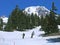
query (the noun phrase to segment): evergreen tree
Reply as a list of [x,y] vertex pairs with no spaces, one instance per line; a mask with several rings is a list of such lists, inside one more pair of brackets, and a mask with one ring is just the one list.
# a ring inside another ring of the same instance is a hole
[[48,23],[49,18],[48,20],[48,16],[47,14],[44,18],[43,16],[42,14],[41,19],[41,28],[44,32],[45,31],[46,34],[48,30],[47,29],[48,25],[49,21]]
[[31,29],[33,25],[32,26],[32,22],[31,15],[29,13],[26,17],[26,29]]
[[49,15],[46,15],[44,19],[41,17],[42,19],[41,25],[43,31],[44,30],[46,34],[54,33],[59,31],[58,28],[55,16],[56,13],[55,12],[56,9],[54,5],[54,1],[52,4],[52,8]]
[[41,29],[44,30],[44,18],[42,14],[41,17]]
[[16,7],[12,12],[10,16],[9,15],[8,23],[5,28],[5,31],[12,31],[17,28],[17,16],[19,12],[20,9],[19,9],[17,5],[16,6]]
[[35,18],[33,12],[31,15],[31,27],[33,28],[35,25]]
[[26,30],[26,16],[22,11],[19,15],[18,20],[18,24],[17,22],[18,26],[18,30],[23,31],[25,28]]
[[3,30],[3,21],[0,17],[0,30]]
[[38,24],[36,25],[40,26],[41,24],[41,20],[39,16],[37,16],[37,20]]
[[38,17],[40,17],[35,14],[35,26],[38,26],[38,22],[39,20]]
[[51,29],[50,25],[51,27],[49,15],[46,15],[43,21],[44,21],[43,26],[43,30],[44,30],[46,34],[50,34],[51,33]]
[[52,4],[52,9],[51,9],[49,17],[50,17],[50,28],[52,29],[50,29],[52,33],[60,31],[58,29],[58,27],[55,16],[56,15],[55,11],[57,10],[54,4],[54,1]]
[[12,22],[10,15],[8,21],[8,22],[6,26],[5,27],[4,31],[13,31]]
[[57,20],[56,20],[58,25],[60,25],[60,14],[57,18]]

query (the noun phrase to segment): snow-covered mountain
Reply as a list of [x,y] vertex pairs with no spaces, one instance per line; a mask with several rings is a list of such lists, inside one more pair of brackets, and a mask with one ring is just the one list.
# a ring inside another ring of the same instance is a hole
[[7,23],[8,21],[8,17],[4,16],[2,16],[0,17],[3,21],[3,23]]
[[41,15],[45,15],[50,13],[50,11],[44,6],[32,6],[25,8],[24,12],[30,14],[34,13],[33,14]]

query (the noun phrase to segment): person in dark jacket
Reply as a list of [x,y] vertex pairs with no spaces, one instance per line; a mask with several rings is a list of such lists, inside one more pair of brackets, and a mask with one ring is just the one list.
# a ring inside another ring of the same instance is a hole
[[33,38],[34,34],[34,30],[31,35],[31,38]]
[[22,37],[24,40],[25,34],[25,33],[23,33]]

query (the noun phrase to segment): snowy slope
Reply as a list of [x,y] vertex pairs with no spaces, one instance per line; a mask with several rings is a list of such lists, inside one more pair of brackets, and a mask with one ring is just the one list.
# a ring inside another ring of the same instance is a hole
[[[6,32],[0,31],[0,45],[60,45],[60,42],[53,43],[49,43],[46,39],[51,38],[49,37],[44,37],[40,36],[40,38],[38,35],[44,34],[44,31],[40,31],[38,30],[42,27],[38,26],[40,27],[37,27],[28,31],[21,32],[17,31],[11,32]],[[30,38],[31,34],[34,30],[34,32],[35,34],[33,38],[32,39]],[[25,37],[26,38],[22,39],[22,34],[25,33]],[[53,37],[54,37],[54,36],[53,35]],[[56,37],[57,37],[57,36],[56,35]]]
[[33,14],[31,13],[39,15],[44,15],[49,14],[50,11],[45,7],[43,6],[32,6],[25,8],[25,10],[24,11],[29,14]]

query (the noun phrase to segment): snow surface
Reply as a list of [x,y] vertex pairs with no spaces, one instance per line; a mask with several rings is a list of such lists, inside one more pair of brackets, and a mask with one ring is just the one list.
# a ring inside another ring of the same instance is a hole
[[44,6],[31,6],[24,9],[26,10],[23,10],[29,14],[33,14],[31,13],[39,15],[45,14],[44,15],[49,13],[50,11]]
[[[37,27],[28,31],[20,32],[19,31],[14,31],[14,32],[3,32],[3,31],[0,31],[0,45],[60,45],[60,42],[56,42],[56,43],[51,43],[47,41],[46,39],[50,38],[50,37],[42,37],[41,34],[44,34],[44,31],[39,31],[39,29],[41,28],[41,26]],[[33,38],[30,38],[31,37],[31,34],[34,31],[34,37]],[[24,39],[22,39],[22,34],[25,33],[25,38]],[[57,36],[55,36],[56,38]],[[40,36],[39,35],[40,35]],[[53,37],[54,37],[54,36]],[[52,38],[52,37],[51,38]]]

